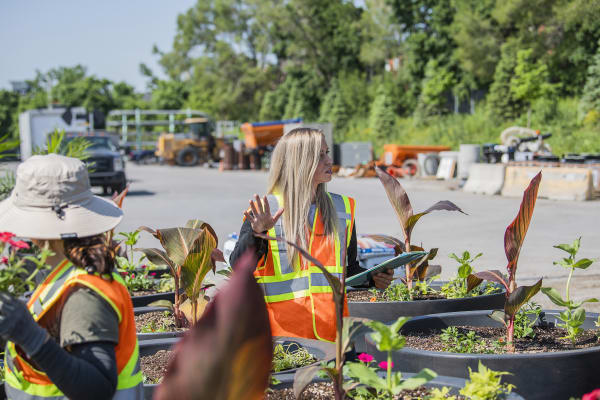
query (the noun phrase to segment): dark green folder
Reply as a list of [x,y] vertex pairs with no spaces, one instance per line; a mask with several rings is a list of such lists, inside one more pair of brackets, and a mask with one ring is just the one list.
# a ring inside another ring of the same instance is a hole
[[359,274],[353,275],[352,277],[346,278],[345,282],[346,286],[355,286],[360,285],[367,281],[369,274],[375,274],[385,269],[394,269],[404,265],[410,262],[426,256],[429,252],[421,251],[413,251],[415,252],[403,253],[371,268]]

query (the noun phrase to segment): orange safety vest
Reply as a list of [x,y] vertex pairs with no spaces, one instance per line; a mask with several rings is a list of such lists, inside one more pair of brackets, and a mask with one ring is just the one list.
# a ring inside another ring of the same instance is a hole
[[[336,321],[332,290],[320,269],[299,255],[294,267],[287,256],[287,249],[285,245],[271,239],[268,243],[268,251],[259,262],[254,274],[264,292],[273,336],[287,336],[317,339],[327,341],[336,341]],[[328,271],[341,280],[343,273],[345,260],[341,260],[346,253],[350,240],[354,222],[355,202],[352,198],[328,192],[337,214],[336,240],[332,241],[324,234],[324,226],[318,210],[313,204],[309,217],[312,221],[308,252],[323,264]],[[272,194],[267,196],[272,214],[278,210],[282,200],[281,196]],[[284,237],[281,218],[268,233],[271,236]],[[348,315],[347,304],[345,300],[344,316]]]
[[[134,400],[143,399],[142,375],[139,363],[139,351],[132,302],[126,287],[120,275],[116,273],[112,274],[112,281],[103,278],[97,274],[88,274],[85,270],[76,267],[65,259],[45,280],[35,291],[28,302],[28,307],[35,321],[39,322],[44,315],[56,305],[62,305],[61,297],[66,294],[68,289],[76,285],[82,285],[91,289],[109,303],[116,312],[119,322],[119,340],[115,350],[118,378],[117,389],[113,399]],[[50,400],[67,399],[64,395],[52,382],[44,372],[36,369],[20,355],[15,344],[9,341],[6,346],[4,367],[5,375],[5,388],[8,398],[14,400]]]

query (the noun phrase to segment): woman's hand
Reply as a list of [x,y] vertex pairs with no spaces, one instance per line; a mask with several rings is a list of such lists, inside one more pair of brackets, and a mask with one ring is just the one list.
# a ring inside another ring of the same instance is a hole
[[8,294],[4,293],[0,293],[0,335],[3,339],[12,341],[20,346],[28,355],[32,356],[38,351],[48,338],[48,332],[34,321],[31,314],[24,303]]
[[393,270],[389,269],[388,269],[373,275],[373,280],[376,288],[381,289],[385,289],[390,285],[393,280],[393,276],[394,274]]
[[252,229],[256,233],[263,233],[272,228],[285,210],[281,208],[273,215],[271,215],[270,207],[266,196],[263,197],[262,202],[259,196],[255,193],[254,200],[249,200],[250,206],[250,210],[244,212],[244,214],[251,224]]

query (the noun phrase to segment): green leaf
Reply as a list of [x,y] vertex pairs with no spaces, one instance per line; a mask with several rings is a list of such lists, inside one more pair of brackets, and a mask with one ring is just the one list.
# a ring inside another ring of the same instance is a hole
[[343,352],[347,351],[352,343],[356,337],[360,337],[371,331],[365,323],[371,321],[371,320],[365,318],[351,317],[343,317],[342,344],[342,350]]
[[521,248],[527,232],[533,214],[539,186],[542,176],[541,170],[531,181],[529,185],[525,190],[518,214],[506,230],[504,238],[505,253],[508,261],[507,269],[509,270],[511,277],[515,276],[517,264]]
[[526,303],[529,299],[539,292],[542,284],[542,278],[537,283],[531,286],[521,286],[516,288],[508,297],[505,304],[505,313],[511,317],[515,315],[519,310],[522,305]]
[[472,272],[472,267],[468,264],[462,264],[458,269],[458,277],[462,279],[468,278],[468,277]]
[[573,268],[586,269],[595,261],[585,258],[576,262],[573,266]]
[[380,378],[374,370],[363,363],[359,362],[349,362],[347,365],[352,375],[356,376],[360,381],[361,383],[373,388],[377,390],[385,390],[387,387],[385,378]]
[[430,369],[424,368],[416,375],[410,378],[405,380],[400,384],[393,388],[393,394],[397,395],[403,390],[413,390],[423,385],[437,377],[437,373]]
[[173,303],[171,301],[167,300],[156,300],[156,301],[149,303],[148,306],[153,307],[162,307],[170,309],[172,312],[174,308],[174,307]]
[[507,326],[506,319],[506,315],[504,311],[500,310],[494,310],[490,315],[489,313],[488,317],[502,324],[506,327]]
[[545,288],[541,288],[542,293],[543,293],[555,304],[562,307],[568,307],[570,306],[570,302],[566,302],[568,301],[562,299],[562,297],[556,289],[549,287],[543,287]]
[[597,298],[588,298],[578,303],[572,302],[572,304],[571,308],[573,309],[578,308],[585,303],[593,303],[600,302]]
[[375,331],[370,335],[376,344],[378,350],[383,352],[399,350],[404,347],[405,342],[405,338],[396,332],[394,325],[399,323],[400,327],[407,321],[403,321],[408,317],[400,317],[391,327],[379,321],[373,321],[365,322],[366,325]]
[[576,254],[577,250],[576,252],[571,245],[567,244],[559,244],[552,247],[560,249],[572,255]]

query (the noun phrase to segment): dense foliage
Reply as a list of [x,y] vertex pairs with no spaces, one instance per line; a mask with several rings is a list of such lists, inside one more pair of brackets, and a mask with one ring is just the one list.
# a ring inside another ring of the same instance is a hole
[[[339,0],[202,0],[177,18],[177,30],[171,49],[153,49],[167,78],[161,79],[145,65],[140,65],[140,72],[147,77],[150,96],[143,96],[124,82],[113,82],[87,73],[83,66],[54,68],[29,80],[29,91],[22,95],[0,90],[0,132],[17,136],[17,112],[30,108],[43,107],[51,103],[102,110],[133,108],[188,108],[203,110],[218,119],[246,121],[301,117],[307,120],[333,121],[337,140],[373,140],[378,151],[385,142],[445,144],[497,142],[501,127],[519,124],[555,134],[549,141],[557,154],[573,151],[600,151],[600,104],[598,92],[600,45],[600,0],[366,0],[358,2]],[[473,115],[454,115],[455,111],[470,113],[477,102]]]

